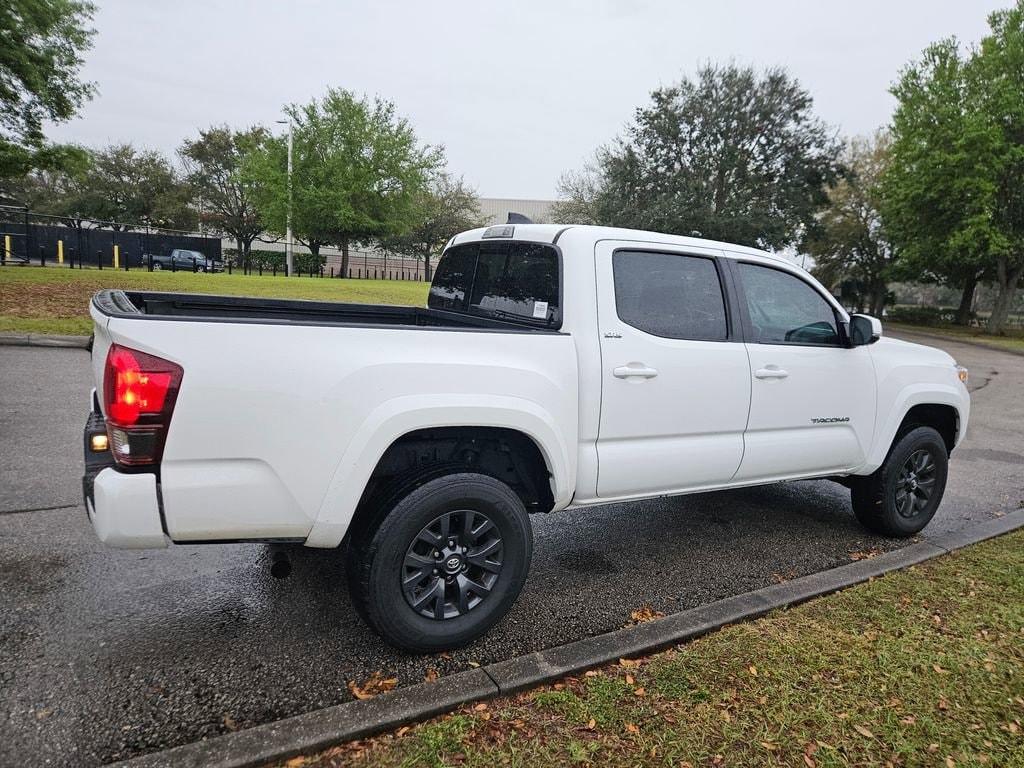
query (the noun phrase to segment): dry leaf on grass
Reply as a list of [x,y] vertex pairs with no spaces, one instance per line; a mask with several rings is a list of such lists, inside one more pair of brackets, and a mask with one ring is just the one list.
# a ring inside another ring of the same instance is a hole
[[855,731],[866,738],[874,738],[874,734],[867,727],[860,725],[855,724],[854,727]]
[[639,660],[635,660],[623,658],[620,658],[618,663],[621,667],[626,668],[634,668],[639,666],[640,662]]
[[374,672],[362,685],[358,685],[353,681],[349,681],[347,685],[350,692],[359,700],[365,700],[395,688],[397,684],[397,678],[383,678],[380,672]]

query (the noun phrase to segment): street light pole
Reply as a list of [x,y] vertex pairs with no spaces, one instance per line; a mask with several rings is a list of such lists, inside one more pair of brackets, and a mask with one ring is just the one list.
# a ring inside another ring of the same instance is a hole
[[278,120],[277,123],[288,123],[287,163],[287,177],[288,199],[286,222],[286,273],[289,277],[294,275],[292,215],[293,203],[293,187],[292,183],[293,167],[293,124],[292,120]]

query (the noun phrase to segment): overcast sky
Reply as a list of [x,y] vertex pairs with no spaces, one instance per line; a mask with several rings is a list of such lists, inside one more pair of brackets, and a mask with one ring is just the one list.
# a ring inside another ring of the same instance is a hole
[[806,0],[706,0],[702,2],[639,0],[510,0],[506,2],[270,1],[98,0],[95,48],[87,54],[84,76],[98,84],[98,94],[77,120],[50,130],[53,138],[96,146],[125,141],[170,152],[204,126],[223,123],[240,127],[277,120],[282,104],[309,101],[331,85],[390,98],[411,121],[423,141],[445,145],[450,167],[488,197],[554,197],[559,175],[584,163],[596,147],[618,134],[653,88],[672,82],[707,61],[786,66],[813,95],[818,114],[845,135],[869,133],[888,121],[894,102],[886,91],[900,68],[930,42],[951,35],[974,43],[987,31],[986,15],[1009,0]]

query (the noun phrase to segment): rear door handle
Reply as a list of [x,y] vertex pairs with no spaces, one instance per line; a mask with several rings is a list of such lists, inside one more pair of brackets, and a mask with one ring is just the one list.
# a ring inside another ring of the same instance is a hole
[[631,377],[650,378],[656,377],[659,373],[656,369],[648,367],[640,363],[631,363],[624,366],[620,366],[613,369],[613,375],[618,378],[627,378]]
[[789,376],[787,371],[773,365],[770,365],[764,368],[757,369],[754,374],[756,378],[763,379],[783,379]]

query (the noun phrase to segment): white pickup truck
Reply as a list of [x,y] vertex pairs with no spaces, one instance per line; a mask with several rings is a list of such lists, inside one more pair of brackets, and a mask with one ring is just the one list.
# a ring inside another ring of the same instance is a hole
[[833,478],[851,487],[854,514],[868,529],[890,537],[918,533],[934,515],[946,485],[948,456],[964,435],[970,413],[965,371],[942,351],[882,337],[879,320],[849,313],[809,274],[782,259],[754,249],[691,238],[589,226],[506,225],[470,231],[452,238],[439,261],[426,308],[257,299],[108,290],[94,296],[93,410],[86,428],[85,507],[100,539],[113,547],[148,548],[203,542],[291,543],[344,550],[353,599],[365,619],[392,644],[419,652],[464,645],[504,616],[526,580],[533,544],[528,513],[806,478]]

